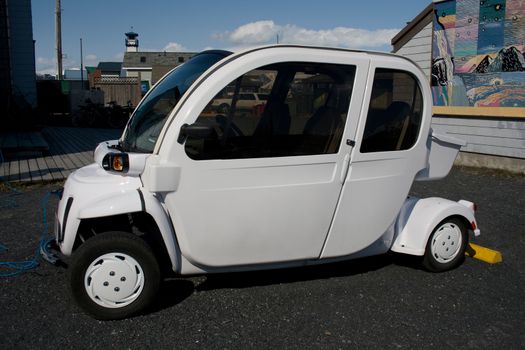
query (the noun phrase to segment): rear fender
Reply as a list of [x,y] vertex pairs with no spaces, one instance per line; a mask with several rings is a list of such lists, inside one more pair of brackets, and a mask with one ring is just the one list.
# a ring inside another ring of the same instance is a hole
[[[422,199],[413,197],[409,197],[405,202],[400,212],[396,223],[394,241],[391,250],[395,252],[420,256],[424,255],[428,239],[433,231],[440,222],[449,217],[458,216],[463,218],[471,225],[467,225],[468,230],[473,230],[477,225],[473,210],[469,208],[467,204],[472,204],[466,201],[455,202],[450,200],[435,197]],[[479,234],[479,230],[475,229],[476,235]]]

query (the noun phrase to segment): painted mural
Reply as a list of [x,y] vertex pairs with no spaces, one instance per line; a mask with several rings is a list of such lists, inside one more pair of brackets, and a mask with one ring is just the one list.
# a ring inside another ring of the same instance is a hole
[[525,107],[525,0],[451,0],[434,4],[434,32],[432,66],[432,85],[434,105],[439,106],[506,107]]

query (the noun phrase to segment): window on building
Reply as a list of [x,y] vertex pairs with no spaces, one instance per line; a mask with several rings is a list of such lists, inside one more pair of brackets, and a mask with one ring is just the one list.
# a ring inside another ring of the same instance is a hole
[[140,62],[143,63],[147,62],[146,61],[146,57],[145,56],[141,56],[140,58]]
[[415,143],[418,137],[422,116],[422,94],[417,81],[409,72],[387,69],[376,69],[366,123],[360,150],[362,153],[406,150],[411,148]]
[[355,66],[291,62],[271,65],[251,71],[236,79],[226,86],[212,99],[195,122],[212,126],[216,131],[216,136],[204,139],[187,139],[185,146],[186,153],[193,159],[227,159],[294,156],[336,153],[340,144],[348,111],[355,73]]
[[180,56],[178,58],[178,62],[181,63],[185,62],[184,61],[184,57]]

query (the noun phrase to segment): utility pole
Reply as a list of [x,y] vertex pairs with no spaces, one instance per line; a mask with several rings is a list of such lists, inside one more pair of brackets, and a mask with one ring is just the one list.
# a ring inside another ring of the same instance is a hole
[[55,21],[55,29],[56,35],[55,39],[56,43],[57,67],[58,79],[61,80],[63,79],[62,62],[63,54],[62,56],[62,51],[61,28],[61,0],[56,0]]
[[80,38],[80,51],[81,69],[81,90],[84,90],[84,82],[83,84],[84,78],[84,74],[83,57],[83,51],[82,38]]

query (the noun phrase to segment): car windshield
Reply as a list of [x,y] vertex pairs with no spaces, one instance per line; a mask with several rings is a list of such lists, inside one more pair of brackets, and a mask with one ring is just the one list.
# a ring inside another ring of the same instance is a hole
[[230,52],[214,50],[201,53],[195,56],[191,59],[171,72],[160,81],[140,104],[135,111],[129,123],[122,140],[121,147],[123,151],[132,152],[152,153],[161,130],[169,114],[177,104],[182,96],[199,76],[214,64],[230,54]]

